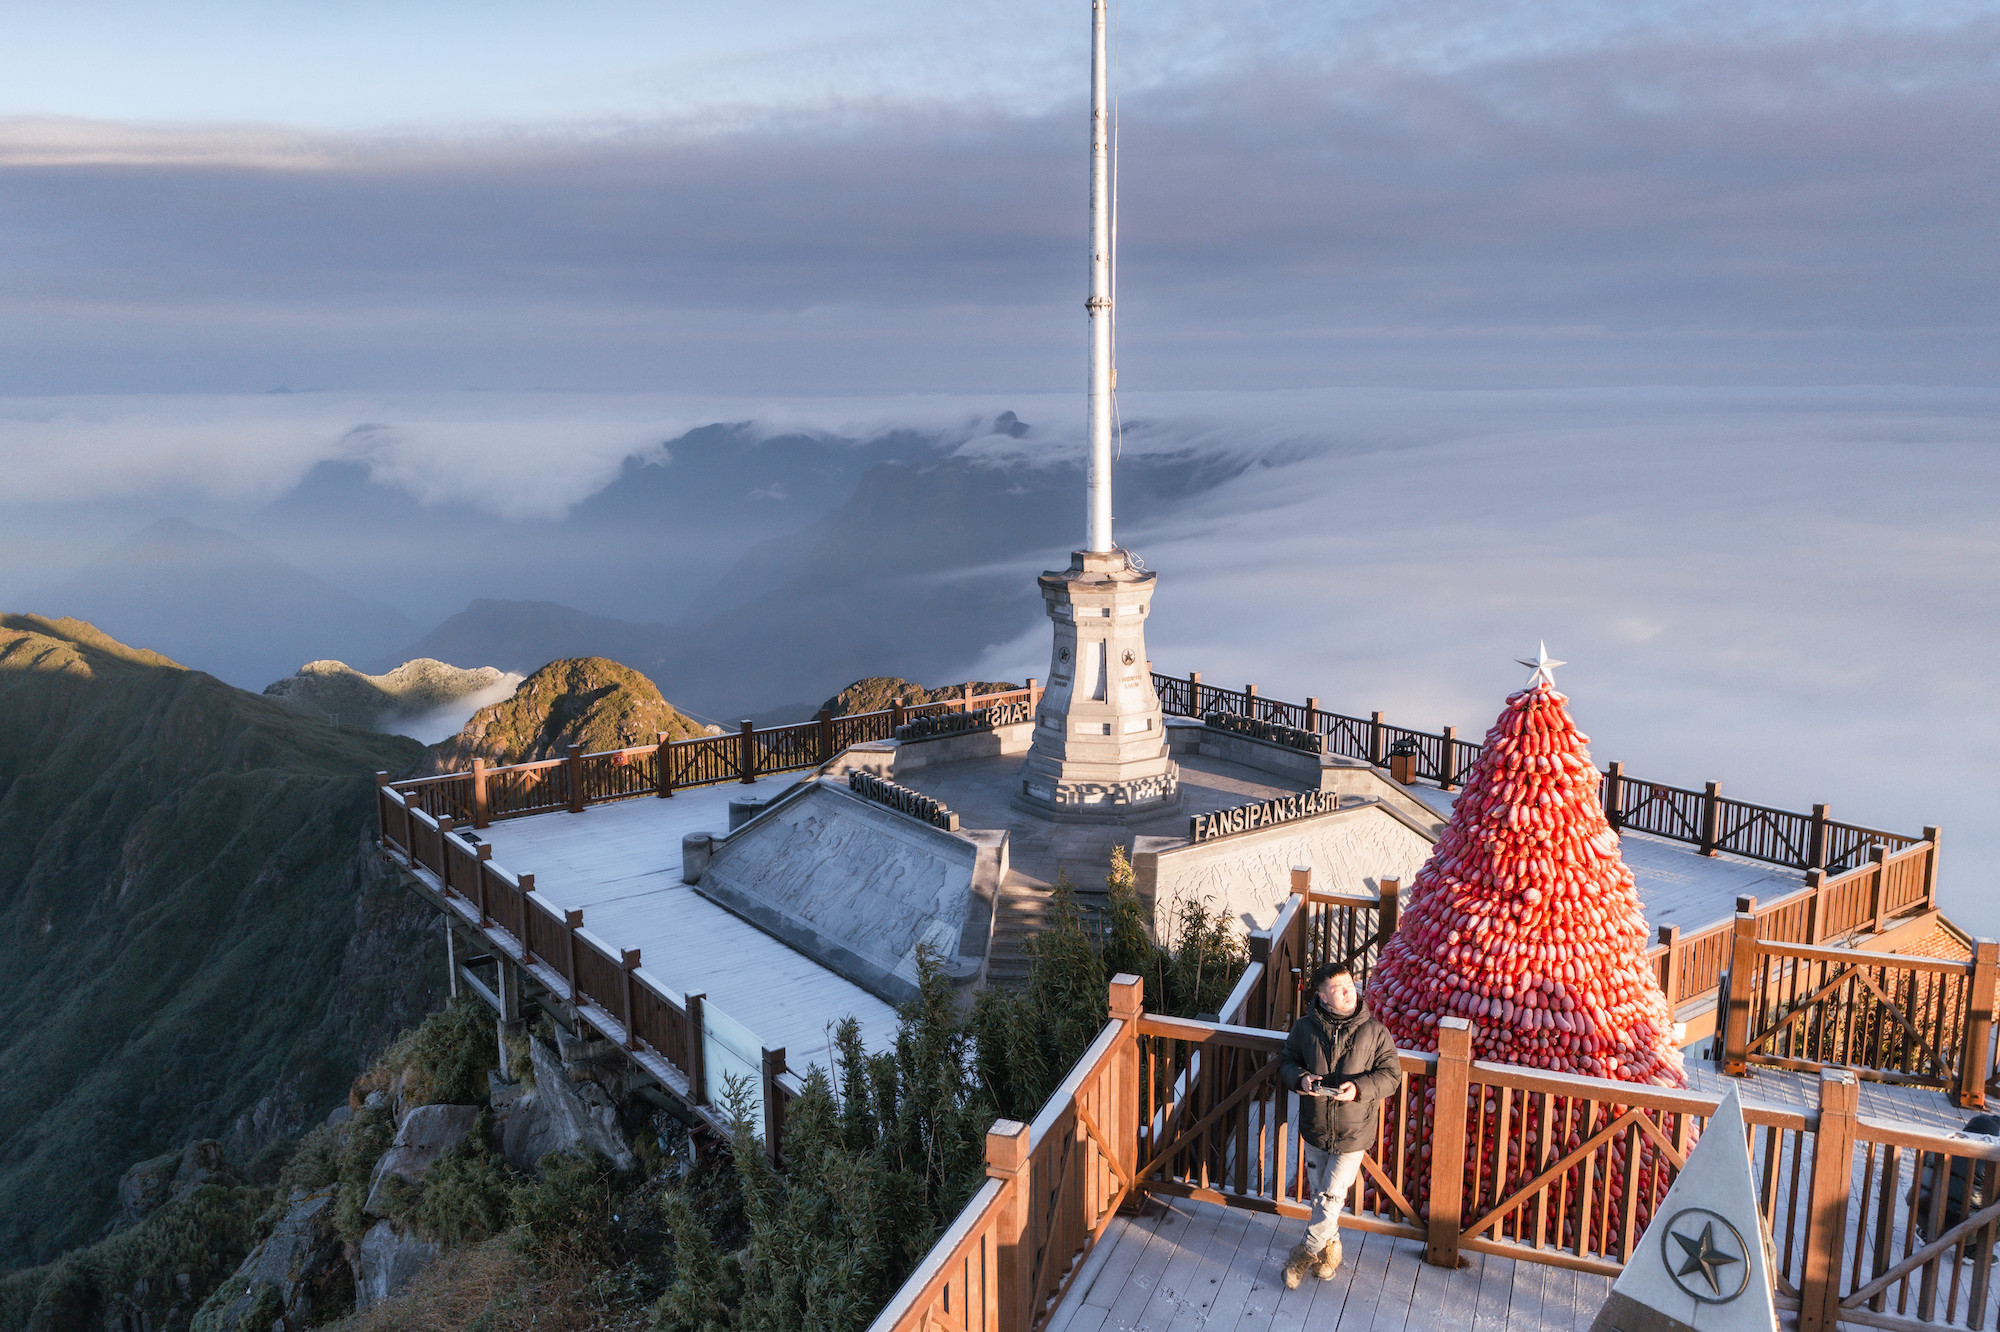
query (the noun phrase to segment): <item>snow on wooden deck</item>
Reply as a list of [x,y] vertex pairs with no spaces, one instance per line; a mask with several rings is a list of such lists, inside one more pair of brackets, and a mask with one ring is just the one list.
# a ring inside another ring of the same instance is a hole
[[[533,873],[536,895],[553,908],[583,910],[585,927],[614,948],[641,948],[644,969],[682,994],[696,993],[756,1034],[766,1048],[785,1048],[789,1067],[801,1074],[814,1063],[831,1068],[831,1027],[849,1014],[859,1020],[865,1045],[874,1052],[892,1048],[897,1022],[894,1007],[699,894],[681,881],[681,839],[686,833],[728,831],[728,801],[745,793],[738,783],[684,790],[666,800],[644,797],[586,807],[581,814],[560,812],[496,821],[481,834],[494,846],[494,860],[509,871]],[[774,794],[780,782],[763,782],[755,788],[759,795]]]
[[1344,1262],[1334,1277],[1322,1283],[1309,1275],[1297,1291],[1286,1291],[1281,1280],[1282,1263],[1305,1229],[1305,1222],[1191,1201],[1157,1199],[1163,1209],[1150,1216],[1114,1219],[1052,1317],[1046,1332],[1301,1332],[1403,1332],[1586,1332],[1612,1283],[1604,1277],[1480,1254],[1466,1254],[1467,1265],[1454,1271],[1427,1265],[1421,1241],[1344,1229]]
[[[1749,895],[1767,902],[1804,887],[1804,875],[1799,871],[1722,854],[1704,858],[1694,846],[1626,829],[1620,833],[1621,856],[1633,872],[1647,924],[1654,930],[1663,925],[1678,925],[1684,935],[1733,916],[1738,896]],[[1458,793],[1419,783],[1407,790],[1447,818]]]

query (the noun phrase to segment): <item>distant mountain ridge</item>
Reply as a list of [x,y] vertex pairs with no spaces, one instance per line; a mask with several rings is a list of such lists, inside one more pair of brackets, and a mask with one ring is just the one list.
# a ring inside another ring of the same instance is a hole
[[263,696],[301,713],[359,729],[395,730],[384,722],[414,718],[494,690],[508,680],[508,674],[495,667],[462,668],[429,657],[409,660],[382,674],[368,675],[336,660],[309,661],[294,674],[264,687]]
[[146,643],[180,661],[189,662],[241,688],[257,689],[305,661],[324,658],[369,659],[417,635],[416,623],[392,608],[356,597],[237,535],[166,517],[133,534],[75,575],[33,595],[37,605],[91,622],[121,640]]

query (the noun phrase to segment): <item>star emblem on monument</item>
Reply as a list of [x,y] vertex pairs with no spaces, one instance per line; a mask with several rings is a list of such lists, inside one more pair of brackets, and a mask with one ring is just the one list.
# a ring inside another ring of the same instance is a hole
[[1547,652],[1545,640],[1539,644],[1537,659],[1516,659],[1519,664],[1533,668],[1533,672],[1527,681],[1526,688],[1533,688],[1544,682],[1554,688],[1553,669],[1568,663],[1550,658]]
[[1728,1303],[1742,1293],[1748,1275],[1744,1265],[1748,1254],[1741,1235],[1729,1221],[1706,1209],[1694,1208],[1675,1214],[1668,1223],[1663,1255],[1676,1285],[1702,1303]]

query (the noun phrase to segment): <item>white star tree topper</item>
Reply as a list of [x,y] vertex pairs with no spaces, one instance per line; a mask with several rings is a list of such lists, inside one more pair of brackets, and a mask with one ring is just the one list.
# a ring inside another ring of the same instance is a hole
[[1547,652],[1545,640],[1539,644],[1537,659],[1516,659],[1519,664],[1533,668],[1533,672],[1524,687],[1532,689],[1545,682],[1552,690],[1554,688],[1553,669],[1568,663],[1550,658]]

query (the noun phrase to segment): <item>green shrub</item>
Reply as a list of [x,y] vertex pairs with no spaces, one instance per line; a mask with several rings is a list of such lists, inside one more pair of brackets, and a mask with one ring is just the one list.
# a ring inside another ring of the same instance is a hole
[[489,1115],[482,1111],[466,1140],[443,1153],[424,1175],[420,1197],[407,1215],[419,1235],[435,1245],[452,1246],[482,1241],[505,1231],[513,1222],[513,1198],[522,1178],[490,1149],[491,1124]]
[[386,1109],[364,1109],[357,1112],[342,1128],[337,1170],[339,1197],[335,1219],[336,1229],[343,1239],[356,1243],[372,1223],[364,1210],[375,1166],[393,1143],[395,1129],[392,1117]]
[[489,1098],[487,1074],[499,1066],[492,1014],[475,1000],[461,995],[401,1036],[385,1052],[378,1066],[389,1075],[391,1084],[403,1077],[402,1104],[404,1108],[426,1104],[486,1104]]
[[599,1151],[550,1152],[537,1163],[538,1174],[513,1189],[512,1205],[520,1248],[527,1254],[559,1263],[617,1264],[623,1261],[622,1216],[632,1192],[640,1182],[636,1171],[623,1171]]

